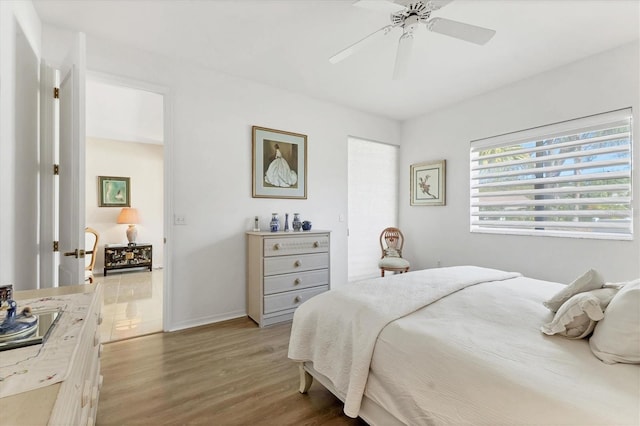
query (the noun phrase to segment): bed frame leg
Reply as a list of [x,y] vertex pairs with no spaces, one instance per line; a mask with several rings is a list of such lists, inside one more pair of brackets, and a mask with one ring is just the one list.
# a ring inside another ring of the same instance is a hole
[[312,376],[304,369],[304,365],[303,363],[299,363],[300,383],[299,392],[303,394],[307,393],[307,392],[311,386],[313,381],[313,376]]

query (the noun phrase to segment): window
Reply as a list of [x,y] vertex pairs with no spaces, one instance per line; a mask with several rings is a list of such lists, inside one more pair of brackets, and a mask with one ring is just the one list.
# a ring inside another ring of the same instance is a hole
[[629,240],[633,237],[631,197],[631,109],[624,109],[471,142],[470,157],[471,174],[470,213],[471,232],[535,235]]
[[379,236],[384,228],[397,225],[398,212],[399,162],[399,148],[396,146],[353,138],[348,138],[348,277],[349,281],[379,276],[380,271],[377,265],[381,255]]

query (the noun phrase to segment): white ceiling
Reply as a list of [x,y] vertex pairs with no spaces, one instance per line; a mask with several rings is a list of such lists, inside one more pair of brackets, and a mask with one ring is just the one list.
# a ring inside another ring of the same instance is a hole
[[163,97],[159,94],[106,83],[89,78],[86,85],[86,135],[90,137],[142,143],[163,144]]
[[133,45],[138,48],[201,64],[206,67],[399,120],[411,118],[527,77],[626,43],[640,38],[640,0],[456,0],[432,15],[439,16],[497,30],[496,36],[484,47],[423,30],[416,35],[410,75],[402,81],[391,80],[399,29],[335,66],[330,64],[328,58],[345,47],[389,23],[389,13],[352,6],[353,0],[189,0],[185,1],[137,0],[107,1],[37,0],[33,2],[43,22],[99,37]]

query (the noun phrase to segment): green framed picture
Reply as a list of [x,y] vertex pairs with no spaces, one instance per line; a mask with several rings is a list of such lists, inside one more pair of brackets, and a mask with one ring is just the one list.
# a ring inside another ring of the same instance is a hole
[[131,194],[130,181],[130,177],[118,177],[98,176],[98,192],[99,196],[98,205],[100,207],[130,207],[130,200]]

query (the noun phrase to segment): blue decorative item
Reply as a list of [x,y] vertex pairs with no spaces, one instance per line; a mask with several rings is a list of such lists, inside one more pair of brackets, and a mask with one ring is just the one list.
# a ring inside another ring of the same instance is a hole
[[295,233],[295,231],[300,231],[302,226],[302,222],[300,220],[299,213],[294,213],[294,217],[292,222],[292,226]]
[[280,228],[280,223],[279,218],[277,213],[272,213],[272,218],[270,222],[270,228],[271,232],[278,232]]
[[311,230],[312,225],[310,221],[303,221],[302,224],[302,229],[303,231],[307,231]]
[[4,341],[26,337],[35,332],[37,328],[38,318],[31,313],[31,308],[25,307],[20,314],[16,314],[17,310],[17,303],[13,300],[8,300],[8,309],[7,314],[4,320],[0,325],[0,341]]
[[290,215],[287,213],[285,213],[285,220],[284,231],[287,232],[289,231],[288,216]]

